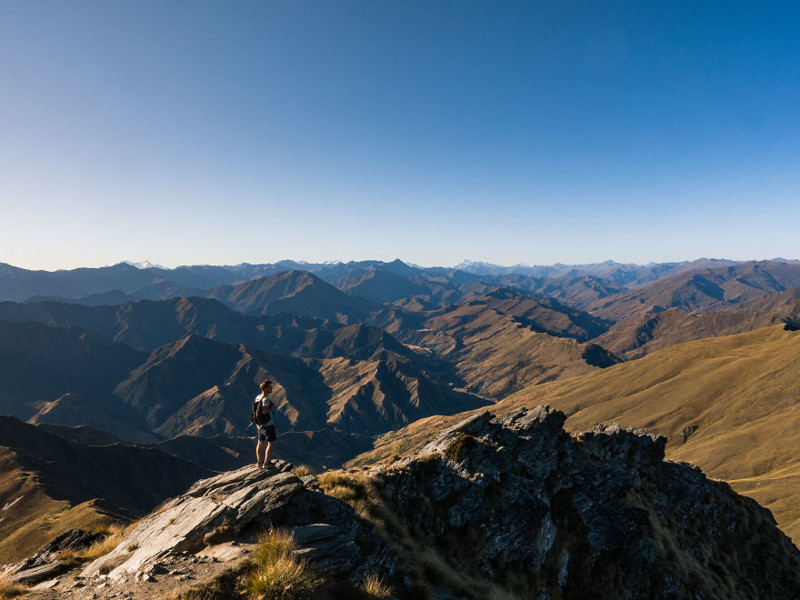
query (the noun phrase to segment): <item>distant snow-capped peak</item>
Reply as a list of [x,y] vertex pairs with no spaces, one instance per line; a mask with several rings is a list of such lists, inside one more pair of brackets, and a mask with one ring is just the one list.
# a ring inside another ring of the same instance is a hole
[[121,261],[124,263],[140,269],[156,268],[163,269],[164,267],[160,265],[151,262],[145,259],[146,260],[138,262],[126,261]]

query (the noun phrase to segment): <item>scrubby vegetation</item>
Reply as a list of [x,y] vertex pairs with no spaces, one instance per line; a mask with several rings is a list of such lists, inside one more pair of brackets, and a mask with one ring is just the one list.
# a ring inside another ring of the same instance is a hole
[[366,575],[364,582],[364,589],[367,595],[376,600],[392,598],[393,590],[381,577],[374,575]]
[[5,581],[0,580],[0,600],[9,600],[13,598],[17,598],[28,593],[28,588]]
[[306,476],[315,474],[314,470],[310,467],[306,465],[301,465],[293,469],[293,472],[296,476],[301,478]]
[[295,557],[296,545],[292,536],[284,531],[272,529],[260,537],[258,549],[253,554],[253,568],[248,577],[248,586],[249,597],[253,600],[311,600],[322,587],[323,579],[309,568],[306,562]]
[[58,557],[62,561],[89,562],[101,557],[109,553],[121,543],[125,540],[136,524],[124,524],[116,523],[104,527],[97,532],[105,536],[88,547],[80,551],[66,550],[60,553]]

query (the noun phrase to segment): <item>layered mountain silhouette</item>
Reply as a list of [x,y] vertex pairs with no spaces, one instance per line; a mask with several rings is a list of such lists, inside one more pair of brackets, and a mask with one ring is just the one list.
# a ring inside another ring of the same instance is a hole
[[90,398],[99,406],[110,400],[115,384],[145,358],[143,353],[127,346],[110,341],[74,327],[56,328],[33,322],[18,323],[0,320],[0,363],[3,367],[0,371],[0,394],[19,403],[26,403],[32,407],[38,403],[52,401],[68,393],[74,393]]
[[380,307],[360,298],[348,295],[311,274],[303,271],[288,271],[234,286],[224,286],[212,289],[209,295],[245,314],[260,315],[286,313],[321,318],[343,323],[361,322],[366,320],[371,312],[378,311]]

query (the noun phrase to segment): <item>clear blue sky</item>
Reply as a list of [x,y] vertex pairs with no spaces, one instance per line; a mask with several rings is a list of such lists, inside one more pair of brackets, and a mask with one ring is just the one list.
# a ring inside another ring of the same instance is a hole
[[271,262],[285,258],[314,261],[400,258],[421,265],[449,265],[468,259],[510,264],[673,261],[709,256],[740,259],[800,256],[800,2],[400,1],[88,1],[2,0],[0,12],[0,261],[28,268],[68,268],[146,259],[166,265]]

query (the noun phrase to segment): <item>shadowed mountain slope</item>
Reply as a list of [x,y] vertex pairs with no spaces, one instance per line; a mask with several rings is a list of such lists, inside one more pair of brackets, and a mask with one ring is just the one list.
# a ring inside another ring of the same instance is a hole
[[160,347],[152,352],[145,363],[133,370],[128,377],[116,387],[114,394],[141,414],[148,429],[155,429],[167,418],[181,408],[186,400],[199,394],[216,384],[222,382],[235,367],[241,355],[236,347],[197,336],[188,336],[180,341]]
[[[54,401],[42,403],[37,413],[27,420],[30,424],[46,424],[67,427],[85,426],[119,439],[114,441],[125,440],[138,443],[147,443],[159,441],[159,437],[133,424],[130,418],[123,418],[109,412],[95,404],[84,400],[79,395],[68,393]],[[86,431],[87,436],[85,440],[74,439],[73,441],[93,445],[98,445],[90,441],[93,437]],[[104,443],[115,443],[107,441]]]
[[590,275],[585,275],[555,278],[551,279],[543,278],[535,278],[516,274],[489,277],[486,281],[502,287],[514,287],[525,293],[541,297],[552,298],[568,305],[583,310],[587,310],[602,299],[625,291],[623,287],[615,284],[611,281]]
[[22,304],[7,302],[0,303],[0,318],[12,321],[36,321],[53,326],[75,326],[137,349],[150,351],[161,345],[174,342],[192,334],[237,345],[242,343],[271,352],[301,356],[325,358],[340,356],[363,359],[388,349],[403,354],[410,352],[382,329],[358,323],[344,326],[318,319],[282,314],[271,316],[246,316],[227,307],[217,300],[198,298],[176,298],[164,301],[136,301],[114,306],[90,307],[60,302],[39,302]]
[[116,344],[74,327],[57,328],[31,322],[21,323],[0,320],[0,393],[20,403],[47,402],[55,400],[67,393],[76,393],[101,407],[106,405],[117,382],[125,378],[132,369],[143,361],[146,355],[122,344]]
[[180,341],[158,348],[116,388],[115,395],[135,412],[137,425],[165,437],[180,435],[245,435],[249,422],[249,406],[259,381],[268,377],[277,382],[272,397],[276,404],[275,418],[279,431],[316,430],[331,427],[362,433],[380,433],[406,424],[417,418],[440,412],[450,414],[483,405],[487,402],[472,395],[452,390],[436,381],[407,357],[384,350],[372,359],[357,360],[351,358],[309,359],[269,353],[242,345],[237,347],[197,336],[189,336]]
[[346,293],[366,299],[377,304],[388,303],[410,297],[431,295],[431,288],[418,281],[402,277],[391,272],[373,269],[369,269],[358,277],[352,277],[347,280],[337,287]]
[[296,354],[319,356],[310,360],[191,335],[156,348],[148,355],[71,327],[50,327],[36,322],[0,322],[0,354],[11,368],[0,373],[0,393],[6,398],[4,404],[22,418],[62,425],[90,425],[130,441],[147,442],[176,435],[244,435],[249,422],[249,404],[260,380],[268,376],[278,381],[278,424],[281,431],[316,430],[333,427],[355,432],[380,433],[436,412],[452,413],[485,404],[484,400],[453,390],[437,378],[450,375],[447,366],[425,354],[412,351],[384,331],[361,324],[304,329],[303,325],[319,325],[319,321],[283,316],[267,328],[264,317],[249,318],[229,310],[216,301],[183,299],[163,302],[138,302],[116,307],[91,308],[55,303],[3,306],[21,319],[38,310],[38,317],[51,321],[79,321],[105,332],[116,331],[115,337],[143,344],[182,333],[185,328],[196,329],[208,335],[235,335],[238,330],[249,334],[251,338]]
[[126,444],[123,440],[111,434],[104,430],[85,425],[74,425],[76,426],[45,423],[33,423],[42,430],[50,433],[71,442],[89,446],[102,446],[114,444]]

